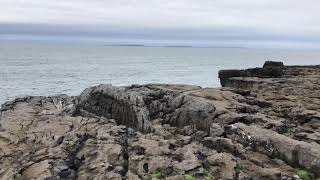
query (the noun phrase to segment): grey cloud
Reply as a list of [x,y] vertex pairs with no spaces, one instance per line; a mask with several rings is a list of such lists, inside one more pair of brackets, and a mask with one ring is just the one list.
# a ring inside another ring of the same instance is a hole
[[126,0],[119,0],[115,1],[111,0],[77,0],[59,1],[43,0],[39,1],[29,0],[0,0],[0,33],[3,36],[7,34],[16,34],[70,36],[83,36],[94,37],[99,36],[116,37],[147,38],[152,39],[171,38],[180,40],[187,39],[191,40],[242,41],[248,40],[253,41],[284,41],[319,42],[320,34],[320,25],[317,21],[320,14],[317,7],[320,7],[320,1],[316,0],[236,0]]

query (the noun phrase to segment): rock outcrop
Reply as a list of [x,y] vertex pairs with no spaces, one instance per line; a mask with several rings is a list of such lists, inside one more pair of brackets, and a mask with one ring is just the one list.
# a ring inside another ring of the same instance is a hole
[[219,75],[220,81],[222,86],[228,86],[228,82],[230,81],[230,78],[237,77],[247,77],[266,78],[279,78],[285,75],[284,69],[285,67],[282,62],[280,62],[266,61],[262,68],[253,68],[242,70],[221,70],[219,71]]
[[263,67],[245,70],[223,70],[219,74],[223,88],[202,88],[197,86],[156,84],[134,85],[127,87],[116,87],[109,85],[101,85],[88,88],[77,97],[69,97],[64,95],[52,97],[32,97],[20,98],[2,105],[0,117],[0,179],[129,179],[133,180],[146,179],[167,179],[171,180],[190,179],[257,179],[298,179],[297,168],[303,169],[311,180],[320,176],[320,66],[285,66],[280,62],[266,62]]

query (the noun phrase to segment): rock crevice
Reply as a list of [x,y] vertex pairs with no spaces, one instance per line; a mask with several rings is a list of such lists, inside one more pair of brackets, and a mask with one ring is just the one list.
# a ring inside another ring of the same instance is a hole
[[184,179],[188,177],[199,179],[293,179],[298,179],[296,168],[304,169],[311,180],[320,177],[320,95],[320,66],[285,66],[279,62],[266,62],[264,67],[244,70],[227,70],[219,72],[223,88],[202,88],[197,86],[156,84],[134,85],[127,87],[116,87],[109,85],[101,85],[88,88],[78,96],[70,97],[64,95],[53,97],[32,97],[20,98],[2,105],[0,113],[0,179],[129,179],[133,180],[146,179]]

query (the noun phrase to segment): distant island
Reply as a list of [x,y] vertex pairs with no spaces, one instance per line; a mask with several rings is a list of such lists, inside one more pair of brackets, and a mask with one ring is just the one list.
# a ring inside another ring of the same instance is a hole
[[142,47],[146,45],[136,44],[119,44],[117,45],[103,45],[106,46],[124,46],[137,47]]
[[176,48],[232,48],[247,49],[247,47],[235,46],[200,46],[184,45],[152,45],[136,44],[111,44],[109,45],[103,45],[106,46],[125,47],[159,47]]

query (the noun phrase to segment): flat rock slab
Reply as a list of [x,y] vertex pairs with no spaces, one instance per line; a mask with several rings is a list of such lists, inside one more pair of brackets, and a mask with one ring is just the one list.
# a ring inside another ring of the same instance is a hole
[[[320,89],[320,66],[285,66],[280,63],[267,62],[262,69],[243,70],[236,76],[223,77],[225,88],[202,88],[197,86],[183,85],[152,84],[117,87],[109,85],[101,85],[88,88],[78,96],[32,97],[20,98],[2,105],[0,116],[0,179],[90,179],[94,177],[98,179],[184,179],[189,176],[198,179],[212,178],[220,179],[297,179],[296,168],[306,169],[311,180],[320,176],[320,98],[318,93]],[[282,72],[279,76],[267,75],[276,72]]]

